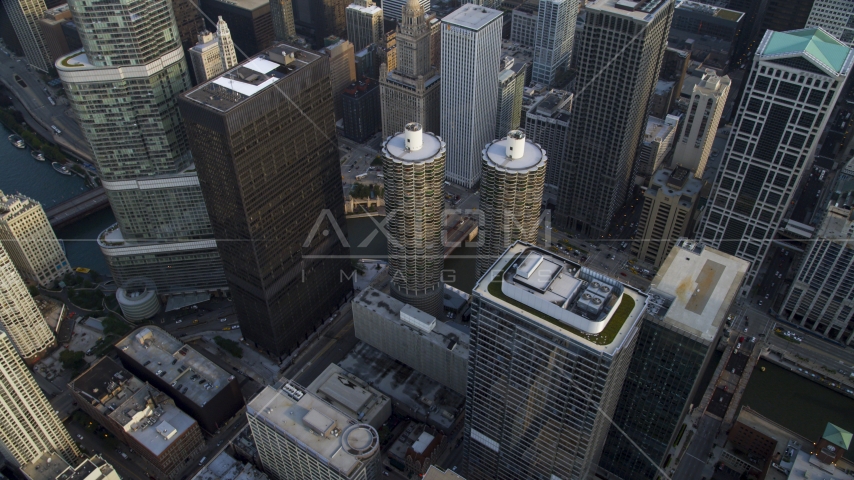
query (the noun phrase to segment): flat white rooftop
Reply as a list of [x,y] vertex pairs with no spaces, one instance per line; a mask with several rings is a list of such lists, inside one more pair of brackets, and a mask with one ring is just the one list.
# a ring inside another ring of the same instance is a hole
[[487,145],[484,151],[484,156],[491,163],[500,169],[508,172],[519,173],[524,173],[537,170],[539,168],[545,168],[546,162],[546,152],[537,144],[526,138],[523,144],[524,148],[522,158],[512,158],[507,155],[507,148],[510,141],[507,136],[501,139],[496,140]]
[[501,18],[502,12],[494,9],[469,3],[462,6],[442,19],[442,23],[450,24],[468,29],[477,31],[494,21]]
[[384,153],[386,153],[395,160],[405,163],[419,163],[432,161],[445,151],[446,146],[444,141],[436,135],[425,131],[422,135],[422,146],[417,150],[410,150],[405,147],[405,137],[403,133],[398,133],[388,138],[383,146]]
[[140,328],[119,341],[116,346],[140,365],[154,373],[162,371],[161,379],[177,388],[181,385],[183,395],[199,406],[203,406],[226,386],[232,380],[232,375],[189,346],[157,327],[151,326]]
[[299,400],[292,398],[279,389],[267,386],[247,405],[247,414],[250,418],[255,417],[277,430],[283,435],[294,440],[304,449],[310,450],[313,454],[326,460],[331,466],[348,476],[362,465],[359,459],[345,451],[343,443],[344,437],[343,431],[350,426],[351,418],[318,398],[310,392],[305,392]]
[[[659,292],[674,298],[662,320],[665,323],[708,341],[713,341],[726,314],[740,287],[750,263],[693,241],[680,240],[667,257],[651,285],[650,294],[654,298]],[[654,307],[650,307],[650,314],[655,315]]]
[[[306,388],[307,392],[314,394],[321,397],[344,413],[363,422],[376,426],[380,425],[387,420],[387,416],[383,418],[385,411],[390,412],[390,407],[384,408],[391,402],[389,398],[357,377],[336,364],[332,363]],[[358,418],[361,413],[362,417]]]

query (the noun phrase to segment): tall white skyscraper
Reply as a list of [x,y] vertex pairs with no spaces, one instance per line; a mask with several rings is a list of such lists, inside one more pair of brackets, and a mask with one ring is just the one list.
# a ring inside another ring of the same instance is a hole
[[752,262],[741,294],[746,294],[754,284],[759,270],[801,179],[816,151],[818,140],[826,125],[854,62],[854,51],[822,30],[813,28],[784,32],[767,31],[754,55],[750,81],[745,86],[745,91],[698,235],[707,245]]
[[55,452],[70,464],[77,464],[80,453],[58,416],[36,383],[31,373],[18,355],[6,333],[0,330],[0,451],[7,460],[19,466],[32,462],[45,452]]
[[0,326],[10,337],[20,355],[30,364],[35,363],[47,349],[55,344],[55,339],[53,334],[36,305],[7,252],[5,247],[0,247]]
[[237,57],[233,41],[227,24],[220,15],[217,24],[217,35],[221,59],[223,63],[223,71],[228,70],[237,65]]
[[502,12],[473,4],[466,4],[442,19],[441,58],[442,81],[440,111],[440,129],[447,144],[447,180],[471,189],[480,179],[480,152],[493,138],[497,112],[498,80],[501,49]]
[[464,466],[468,480],[564,479],[577,480],[592,478],[618,401],[647,301],[645,294],[616,280],[530,244],[515,242],[499,257],[472,289],[471,332],[464,433]]
[[[402,18],[402,12],[403,8],[410,0],[383,0],[381,3],[385,18],[391,20],[400,21]],[[429,13],[431,9],[430,0],[417,0],[423,9],[425,13]]]
[[373,0],[357,0],[348,6],[345,12],[346,18],[348,40],[353,43],[355,51],[360,51],[369,45],[374,44],[381,46],[384,40],[383,11]]
[[568,66],[573,48],[573,43],[578,11],[578,0],[540,0],[538,14],[537,25],[534,35],[534,54],[531,79],[532,83],[540,83],[548,86],[553,84],[556,79]]
[[673,165],[680,165],[694,171],[696,177],[702,178],[708,158],[711,152],[717,129],[728,95],[732,80],[727,76],[719,77],[713,70],[708,69],[700,82],[694,86],[681,136],[677,141],[673,158]]
[[806,28],[818,27],[822,28],[835,37],[850,46],[854,46],[854,2],[847,0],[815,0],[811,11],[806,23]]
[[3,0],[4,7],[9,17],[16,35],[24,51],[28,64],[43,72],[47,72],[52,63],[43,32],[39,25],[38,20],[42,18],[47,8],[44,0]]
[[48,286],[72,271],[67,258],[40,203],[23,195],[6,195],[0,190],[0,238],[21,276],[42,286]]

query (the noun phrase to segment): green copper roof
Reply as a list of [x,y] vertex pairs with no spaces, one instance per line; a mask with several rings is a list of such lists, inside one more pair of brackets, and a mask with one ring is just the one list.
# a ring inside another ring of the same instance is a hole
[[760,54],[764,56],[776,56],[804,54],[836,73],[841,73],[851,49],[821,29],[815,28],[804,29],[786,32],[771,32],[764,49]]
[[846,450],[850,450],[850,446],[853,434],[831,423],[828,423],[824,432],[822,438]]

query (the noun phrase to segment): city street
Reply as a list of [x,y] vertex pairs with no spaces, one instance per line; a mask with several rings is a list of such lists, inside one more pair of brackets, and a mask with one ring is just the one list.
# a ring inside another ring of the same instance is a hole
[[[75,119],[70,115],[71,108],[64,99],[55,96],[56,88],[48,87],[42,82],[40,73],[33,71],[28,71],[24,60],[7,54],[0,50],[0,83],[13,92],[13,102],[18,110],[23,114],[28,124],[46,139],[51,140],[67,148],[87,160],[91,159],[91,151]],[[47,88],[57,103],[54,107],[48,100],[48,94],[43,90]],[[27,86],[23,88],[15,79],[15,75],[19,76]],[[51,125],[56,125],[63,134],[58,135],[51,129]],[[3,45],[2,50],[8,51]],[[39,117],[34,119],[31,114]]]
[[284,371],[283,377],[295,380],[299,385],[307,386],[332,363],[339,363],[358,342],[355,336],[352,311],[348,303],[342,310],[342,314],[306,351],[301,354],[293,364]]

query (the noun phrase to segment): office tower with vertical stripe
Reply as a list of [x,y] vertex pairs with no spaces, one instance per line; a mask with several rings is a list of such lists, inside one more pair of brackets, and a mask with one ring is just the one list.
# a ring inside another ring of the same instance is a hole
[[467,188],[473,188],[480,180],[480,153],[484,146],[493,139],[497,113],[498,79],[501,48],[502,12],[493,9],[472,4],[466,4],[442,19],[441,62],[442,81],[440,115],[440,131],[447,144],[447,180]]

